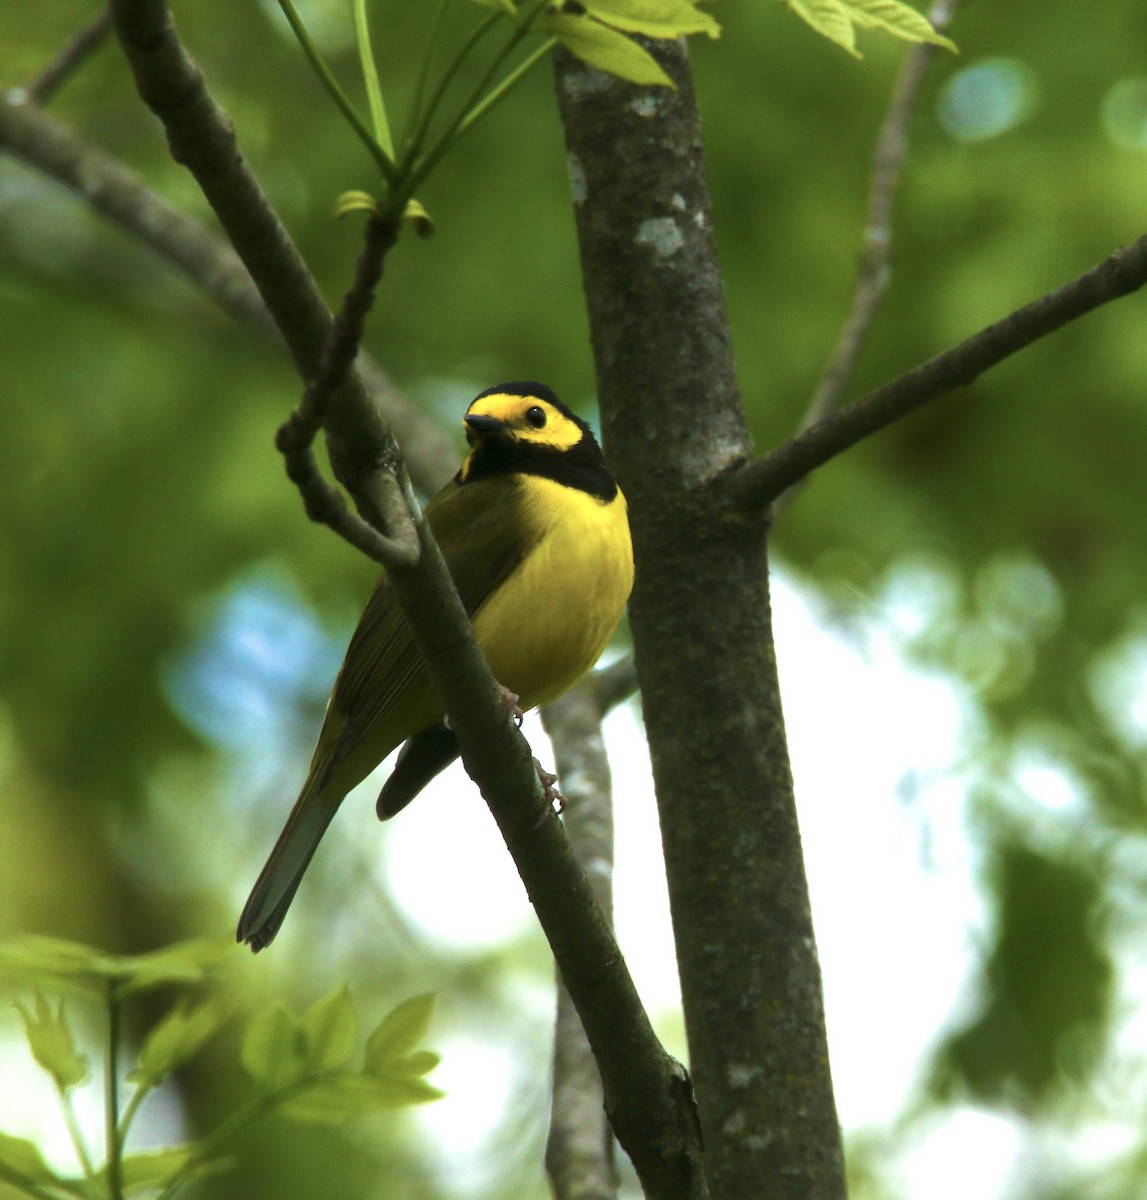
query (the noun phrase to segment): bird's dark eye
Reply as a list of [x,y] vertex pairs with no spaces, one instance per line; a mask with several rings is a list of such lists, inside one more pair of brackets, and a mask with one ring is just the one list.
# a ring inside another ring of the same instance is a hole
[[535,428],[539,429],[545,426],[547,418],[544,409],[539,406],[532,406],[526,411],[525,416],[527,422]]

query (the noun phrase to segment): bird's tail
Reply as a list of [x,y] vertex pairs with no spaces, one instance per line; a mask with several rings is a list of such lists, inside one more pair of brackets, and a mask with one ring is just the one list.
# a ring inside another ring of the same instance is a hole
[[254,886],[240,917],[237,930],[237,941],[248,943],[256,953],[270,944],[280,927],[313,854],[342,800],[344,794],[331,787],[330,772],[313,769],[267,861]]

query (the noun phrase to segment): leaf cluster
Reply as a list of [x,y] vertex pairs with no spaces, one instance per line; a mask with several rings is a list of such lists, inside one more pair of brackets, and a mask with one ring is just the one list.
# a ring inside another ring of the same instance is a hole
[[[347,987],[336,989],[298,1016],[279,1000],[251,1019],[241,1037],[240,1061],[254,1085],[254,1095],[201,1140],[143,1153],[127,1153],[130,1129],[146,1097],[194,1058],[233,1016],[219,992],[206,988],[227,949],[214,941],[191,941],[139,956],[111,956],[80,944],[52,938],[24,937],[0,947],[0,974],[35,988],[31,1003],[16,1002],[33,1058],[53,1081],[82,1174],[78,1179],[54,1171],[33,1141],[0,1132],[0,1181],[20,1194],[45,1199],[60,1196],[117,1199],[136,1192],[167,1198],[189,1182],[230,1166],[226,1145],[252,1123],[272,1113],[311,1124],[334,1125],[350,1117],[428,1102],[443,1095],[424,1078],[440,1062],[438,1054],[419,1048],[433,1013],[433,996],[417,995],[396,1006],[367,1036],[360,1066],[348,1066],[357,1041],[358,1015]],[[99,1003],[104,1008],[106,1035],[104,1053],[105,1161],[99,1166],[81,1128],[71,1093],[92,1078],[90,1058],[78,1047],[64,999],[48,1000],[43,988]],[[120,1005],[126,998],[162,988],[175,989],[175,1001],[145,1035],[133,1065],[123,1077],[134,1089],[124,1105],[119,1104],[121,1041]]]

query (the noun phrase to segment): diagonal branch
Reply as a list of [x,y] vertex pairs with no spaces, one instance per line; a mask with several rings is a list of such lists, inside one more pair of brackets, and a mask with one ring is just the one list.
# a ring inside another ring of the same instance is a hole
[[399,222],[371,217],[367,222],[364,246],[353,282],[336,317],[315,374],[308,382],[299,405],[277,431],[275,443],[284,458],[287,475],[301,492],[308,517],[326,525],[340,536],[384,566],[414,565],[420,556],[418,538],[393,470],[382,469],[365,483],[384,533],[348,510],[341,493],[324,479],[315,459],[311,446],[323,423],[328,402],[344,384],[352,370],[386,254],[397,241]]
[[[414,505],[412,515],[420,544],[416,560],[390,564],[387,573],[457,736],[466,768],[481,788],[517,866],[598,1060],[611,1117],[650,1197],[670,1199],[686,1195],[681,1154],[682,1130],[696,1125],[684,1072],[659,1045],[608,925],[557,820],[543,802],[529,746],[506,718],[505,708],[430,530]],[[302,260],[242,158],[230,123],[208,94],[199,69],[182,48],[164,0],[112,0],[116,27],[142,96],[164,122],[175,157],[190,168],[254,278],[303,375],[308,381],[318,373],[323,349],[330,339],[331,319]],[[388,429],[353,372],[330,398],[323,418],[336,475],[356,500],[365,519],[385,529],[379,495],[402,480],[402,466]],[[693,1185],[688,1195],[704,1195]]]
[[743,507],[759,507],[772,502],[819,467],[863,439],[947,393],[970,384],[990,368],[1070,322],[1110,302],[1138,291],[1147,281],[1147,234],[1074,280],[1024,306],[953,347],[873,391],[764,456],[749,461],[721,477],[730,499]]

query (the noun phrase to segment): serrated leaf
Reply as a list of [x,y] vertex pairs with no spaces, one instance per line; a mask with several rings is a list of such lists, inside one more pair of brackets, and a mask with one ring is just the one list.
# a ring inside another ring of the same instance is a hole
[[127,1076],[128,1081],[147,1088],[154,1087],[170,1072],[191,1059],[225,1022],[230,1014],[227,1007],[218,999],[210,999],[197,1005],[184,1002],[171,1011],[152,1030],[146,1039],[140,1052],[136,1066]]
[[319,1000],[304,1013],[299,1022],[306,1044],[306,1063],[309,1074],[336,1069],[345,1063],[353,1050],[357,1028],[357,1015],[347,987],[343,986]]
[[363,1069],[373,1074],[385,1073],[395,1063],[411,1053],[426,1034],[433,1014],[435,999],[431,992],[411,997],[394,1008],[374,1029],[367,1040]]
[[317,1081],[282,1106],[283,1114],[295,1120],[319,1124],[337,1124],[351,1117],[384,1110],[392,1110],[438,1099],[444,1094],[421,1079],[403,1080],[381,1078],[365,1074],[342,1074]]
[[864,27],[882,29],[894,36],[910,42],[934,44],[958,53],[957,47],[952,41],[936,32],[926,17],[901,0],[842,0],[842,4],[854,22]]
[[656,38],[674,38],[681,35],[703,33],[715,39],[720,33],[720,27],[714,18],[701,10],[688,0],[584,0],[586,10],[598,20],[616,28]]
[[243,1039],[241,1050],[241,1062],[250,1075],[274,1092],[302,1079],[307,1072],[307,1052],[306,1039],[298,1020],[281,1001],[277,1001],[252,1020]]
[[84,1082],[89,1074],[87,1058],[77,1052],[64,1012],[64,1002],[60,1001],[54,1014],[44,996],[37,991],[34,1012],[17,1002],[16,1006],[24,1023],[28,1042],[36,1061],[54,1078],[60,1088],[65,1090]]
[[30,1141],[0,1132],[0,1164],[19,1174],[23,1179],[33,1183],[52,1183],[56,1177],[44,1161],[39,1149]]
[[565,47],[589,65],[627,81],[643,85],[659,85],[675,88],[673,82],[648,52],[626,35],[594,20],[588,16],[575,16],[562,13],[546,17],[540,25],[543,30],[559,40]]
[[785,0],[789,8],[816,31],[859,59],[860,55],[855,46],[855,32],[853,23],[840,0]]

